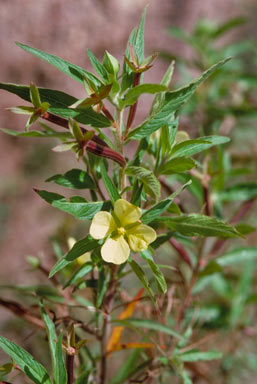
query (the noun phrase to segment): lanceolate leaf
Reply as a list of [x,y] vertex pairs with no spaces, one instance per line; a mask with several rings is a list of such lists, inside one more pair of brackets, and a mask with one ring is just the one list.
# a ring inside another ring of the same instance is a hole
[[121,320],[117,320],[111,321],[116,324],[117,323],[124,326],[128,326],[130,325],[137,328],[143,328],[156,331],[158,332],[162,332],[178,339],[183,339],[183,336],[182,336],[175,331],[170,327],[154,321],[150,320],[139,319],[133,318],[129,318],[131,319]]
[[48,340],[51,357],[52,363],[52,368],[54,372],[54,376],[56,381],[55,369],[56,371],[56,349],[57,335],[55,329],[55,325],[47,313],[45,309],[42,300],[40,303],[41,313],[43,320],[45,324]]
[[257,260],[257,247],[241,247],[229,251],[223,255],[219,257],[216,261],[217,261],[218,265],[222,266],[228,266],[239,263],[248,263],[253,260]]
[[136,350],[129,353],[128,358],[124,360],[124,361],[120,368],[113,378],[111,379],[110,384],[122,384],[126,382],[129,377],[136,371],[137,371],[137,364],[140,357],[140,353],[141,353],[139,349],[136,349]]
[[1,336],[0,337],[0,347],[5,352],[17,363],[20,368],[34,383],[39,384],[52,384],[49,376],[47,372],[43,366],[39,363],[25,350],[13,342]]
[[[51,107],[56,108],[60,108],[67,107],[71,105],[77,101],[77,99],[70,95],[63,92],[51,89],[43,88],[38,88],[39,94],[40,94],[40,98],[42,102],[49,102]],[[0,88],[9,92],[15,94],[24,100],[31,102],[30,95],[30,87],[25,85],[20,85],[9,83],[0,83]]]
[[63,356],[63,352],[62,343],[63,336],[64,335],[60,334],[57,340],[56,347],[56,361],[55,380],[56,384],[67,384],[67,374]]
[[100,246],[101,242],[101,241],[93,239],[89,234],[88,236],[83,239],[79,240],[72,248],[62,259],[58,260],[58,261],[52,269],[49,275],[50,278],[80,256],[87,252],[91,251]]
[[120,199],[120,197],[119,193],[117,189],[108,175],[106,169],[104,165],[103,164],[101,168],[102,176],[104,184],[109,196],[113,203],[115,203],[116,200]]
[[153,302],[155,305],[157,304],[156,299],[152,290],[150,287],[149,283],[145,274],[142,268],[133,260],[132,259],[129,263],[132,269],[136,275],[143,285],[145,289],[151,298]]
[[160,217],[157,221],[166,223],[167,226],[174,231],[176,231],[186,236],[204,236],[227,237],[239,237],[240,235],[238,231],[234,227],[212,217],[196,214],[191,214],[187,215],[183,215],[176,217]]
[[[40,96],[42,102],[49,102],[50,106],[48,111],[54,114],[68,119],[70,117],[75,118],[78,122],[100,128],[110,126],[111,124],[110,120],[106,118],[103,114],[96,112],[90,107],[82,111],[77,111],[68,107],[76,102],[78,99],[63,92],[58,91],[50,89],[42,88],[38,88]],[[30,98],[29,87],[27,86],[8,83],[0,83],[0,88],[16,95],[29,102],[31,101]]]
[[163,85],[155,84],[142,84],[130,89],[125,95],[123,101],[122,99],[121,104],[124,108],[124,106],[133,105],[141,95],[145,93],[152,94],[158,93],[162,92],[167,91],[167,87]]
[[191,180],[185,184],[171,195],[171,196],[161,201],[155,205],[147,211],[143,213],[141,219],[144,224],[148,224],[152,221],[159,217],[162,213],[166,211],[172,203],[175,197],[181,192],[189,185],[191,184]]
[[146,260],[156,280],[159,287],[163,293],[166,293],[167,289],[167,285],[164,277],[161,271],[156,263],[155,263],[151,254],[149,251],[143,251],[145,252],[141,252],[141,256]]
[[195,154],[203,151],[212,147],[213,146],[223,144],[228,142],[231,140],[227,137],[223,136],[205,136],[207,137],[202,137],[198,139],[191,140],[187,140],[175,145],[172,150],[172,159],[177,158],[191,156]]
[[101,77],[103,80],[108,81],[108,74],[105,68],[104,67],[95,56],[91,50],[89,49],[87,49],[87,53],[89,58],[92,65],[96,71]]
[[52,130],[51,132],[49,131],[26,131],[28,132],[20,131],[16,131],[8,129],[2,129],[0,128],[1,131],[7,134],[18,137],[26,137],[45,138],[54,138],[67,139],[72,138],[71,134],[68,132],[59,132]]
[[72,78],[82,83],[83,83],[83,77],[85,76],[89,78],[96,86],[100,86],[102,84],[101,83],[94,75],[80,67],[58,57],[54,55],[47,53],[35,48],[25,45],[21,43],[17,42],[16,44],[23,49],[28,52],[47,62],[66,74]]
[[67,201],[64,196],[54,193],[42,190],[35,190],[42,198],[53,206],[59,209],[72,215],[81,220],[91,219],[95,214],[101,210],[107,210],[110,206],[110,202],[88,202],[81,197],[74,197]]
[[175,173],[179,173],[187,171],[195,167],[195,163],[191,158],[183,157],[177,157],[177,158],[169,160],[158,169],[158,173],[164,175],[170,175]]
[[[168,68],[162,79],[161,84],[167,86],[165,87],[169,87],[172,77],[174,69],[174,61],[172,61],[172,62]],[[151,110],[151,115],[155,113],[158,109],[159,108],[164,97],[164,95],[162,94],[157,94],[154,99]]]
[[88,263],[83,264],[72,276],[69,280],[63,287],[63,289],[64,289],[69,286],[75,283],[80,279],[82,278],[91,271],[92,271],[93,267],[93,264],[90,262],[86,262]]
[[179,355],[177,357],[181,360],[185,362],[195,362],[200,360],[205,361],[206,361],[223,358],[222,357],[222,353],[218,351],[212,350],[213,351],[202,352],[196,349],[194,350],[190,350]]
[[165,98],[161,106],[155,114],[154,114],[141,125],[132,131],[128,134],[128,139],[139,139],[146,136],[150,134],[169,122],[173,114],[179,110],[189,99],[193,94],[198,86],[217,70],[227,62],[231,58],[228,58],[214,65],[206,71],[204,72],[202,76],[198,78],[186,86],[175,91],[165,93]]
[[145,184],[144,185],[144,186],[147,193],[151,196],[155,198],[159,198],[160,196],[160,184],[158,180],[152,172],[142,167],[132,166],[129,167],[125,169],[127,174],[135,177]]
[[227,188],[219,193],[218,198],[223,201],[237,201],[241,200],[242,201],[246,201],[251,199],[257,197],[257,182],[250,182],[248,183],[241,183]]
[[96,187],[92,179],[88,173],[82,170],[78,169],[73,169],[63,174],[65,175],[58,174],[51,177],[46,180],[48,182],[52,181],[57,184],[67,188],[76,189],[95,189]]
[[136,31],[135,40],[135,50],[137,54],[139,62],[140,65],[144,59],[144,30],[145,24],[146,10],[146,6],[145,8],[141,18],[139,25]]

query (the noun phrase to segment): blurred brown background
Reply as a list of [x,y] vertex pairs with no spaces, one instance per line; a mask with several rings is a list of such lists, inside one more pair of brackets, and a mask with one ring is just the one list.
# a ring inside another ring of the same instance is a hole
[[[86,48],[90,48],[100,60],[106,48],[114,55],[121,58],[130,32],[136,25],[145,4],[149,3],[146,27],[146,50],[149,55],[153,51],[172,48],[178,51],[185,48],[167,34],[167,27],[171,25],[183,26],[188,32],[199,18],[203,17],[222,22],[233,16],[244,15],[249,18],[248,26],[242,29],[240,33],[251,36],[256,33],[253,22],[257,13],[257,2],[253,0],[101,0],[76,0],[68,2],[61,0],[0,0],[0,22],[1,81],[25,84],[33,81],[36,85],[59,89],[80,98],[83,94],[83,88],[77,83],[46,63],[21,50],[14,42],[19,41],[54,54],[91,70],[86,55]],[[28,283],[31,275],[26,273],[27,266],[25,260],[26,255],[36,255],[40,252],[47,255],[49,251],[48,239],[52,231],[56,229],[61,214],[44,203],[33,191],[32,187],[47,188],[43,181],[48,177],[77,166],[76,161],[71,157],[67,160],[66,155],[51,153],[50,149],[55,143],[45,141],[40,143],[33,139],[17,139],[1,133],[0,144],[0,224],[1,266],[0,275],[1,283]],[[4,108],[22,104],[18,98],[1,90],[0,97],[0,127],[12,129],[23,129],[25,119],[21,116],[13,115]],[[158,82],[168,64],[159,59],[155,66],[149,73],[150,82]],[[232,33],[229,37],[235,38]]]

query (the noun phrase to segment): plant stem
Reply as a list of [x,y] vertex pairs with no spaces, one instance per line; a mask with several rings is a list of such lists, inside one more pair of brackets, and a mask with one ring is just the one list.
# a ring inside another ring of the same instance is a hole
[[107,355],[107,345],[110,332],[111,328],[110,320],[110,316],[112,309],[115,294],[117,283],[116,275],[117,269],[117,265],[111,265],[111,277],[108,290],[106,295],[104,304],[105,310],[105,315],[103,321],[102,333],[101,340],[101,350],[100,373],[100,384],[105,384],[107,376],[107,363],[106,359]]
[[67,384],[72,384],[74,380],[74,355],[68,354],[66,356],[66,361],[67,379]]
[[[88,141],[86,147],[86,151],[90,152],[97,156],[107,158],[112,160],[117,163],[123,167],[127,164],[125,160],[121,154],[111,149],[101,138],[96,135],[94,135],[91,140]],[[67,129],[69,129],[68,125],[68,121],[65,119],[47,112],[45,114],[41,116],[43,118],[53,123],[63,127]],[[83,133],[87,133],[89,131],[82,127],[80,127]]]
[[[124,140],[126,139],[133,122],[135,117],[138,103],[138,101],[136,101],[130,108],[127,121],[126,129],[123,136]],[[134,78],[133,87],[137,86],[138,85],[140,81],[141,73],[136,73]]]
[[172,237],[172,238],[169,239],[169,242],[173,247],[179,254],[185,263],[186,262],[191,268],[192,266],[191,260],[190,258],[187,251],[186,250],[183,246]]
[[203,190],[205,206],[204,205],[205,213],[208,216],[212,215],[211,214],[210,203],[209,190],[208,185],[203,185]]

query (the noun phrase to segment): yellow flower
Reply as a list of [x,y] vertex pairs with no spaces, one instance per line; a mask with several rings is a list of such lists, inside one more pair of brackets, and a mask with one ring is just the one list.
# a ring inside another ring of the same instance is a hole
[[104,260],[115,264],[122,264],[129,258],[130,250],[137,252],[146,250],[150,244],[156,239],[156,232],[150,227],[141,223],[140,221],[141,213],[141,209],[123,199],[119,199],[114,204],[114,209],[112,213],[104,211],[98,212],[94,217],[89,232],[92,237],[96,239],[102,239],[107,238],[101,249],[101,255]]

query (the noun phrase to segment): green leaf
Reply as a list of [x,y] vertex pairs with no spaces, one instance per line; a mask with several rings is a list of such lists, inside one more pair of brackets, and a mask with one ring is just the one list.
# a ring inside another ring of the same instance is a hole
[[191,158],[183,157],[178,157],[170,160],[166,162],[166,163],[159,167],[158,172],[160,174],[166,175],[170,175],[174,173],[181,173],[189,170],[195,167],[195,163]]
[[164,212],[167,210],[174,200],[175,197],[184,190],[187,186],[191,184],[191,180],[190,180],[181,187],[167,198],[161,201],[145,212],[142,214],[141,219],[144,224],[148,224],[157,218]]
[[104,67],[95,56],[91,50],[89,49],[87,49],[87,53],[91,63],[94,68],[99,75],[103,80],[108,81],[108,74],[105,68]]
[[56,361],[56,349],[57,335],[55,329],[55,325],[45,310],[44,306],[42,301],[40,301],[40,305],[41,313],[46,329],[51,357],[52,363],[52,367],[54,374],[55,381],[57,382],[56,371],[57,364]]
[[223,354],[221,352],[214,350],[213,350],[206,352],[200,352],[199,350],[195,349],[193,349],[178,355],[178,358],[184,362],[195,362],[200,360],[203,361],[207,361],[211,360],[218,359],[222,358]]
[[179,120],[177,118],[174,122],[173,117],[171,121],[171,122],[161,128],[160,142],[161,144],[162,154],[162,158],[166,157],[165,156],[169,157],[172,149],[172,147],[176,138]]
[[94,75],[80,67],[60,58],[56,56],[31,47],[18,42],[15,43],[21,48],[30,53],[54,66],[58,69],[72,78],[76,80],[81,83],[83,83],[83,77],[85,76],[89,78],[97,87],[101,85],[101,82]]
[[212,275],[213,274],[218,273],[223,271],[223,269],[216,261],[212,260],[206,265],[206,266],[203,270],[202,269],[198,275],[198,278],[201,278]]
[[128,139],[141,139],[141,138],[149,135],[166,124],[170,121],[174,113],[178,111],[189,99],[193,94],[198,86],[217,70],[225,64],[231,58],[228,58],[214,65],[202,74],[202,76],[196,79],[192,82],[186,86],[175,91],[170,92],[166,92],[164,100],[161,106],[156,113],[151,116],[142,124],[138,127],[131,131],[128,136]]
[[233,18],[227,21],[223,24],[222,24],[212,33],[212,37],[214,38],[218,38],[222,36],[225,33],[229,31],[234,28],[236,28],[246,23],[247,21],[248,20],[244,17],[235,17],[237,18]]
[[157,84],[142,84],[130,89],[129,90],[124,96],[120,103],[121,107],[130,106],[128,105],[133,105],[141,95],[145,93],[152,94],[163,92],[167,91],[167,87],[163,85]]
[[58,261],[52,269],[49,275],[50,278],[54,276],[59,271],[64,268],[80,256],[87,252],[91,251],[93,250],[101,245],[101,241],[93,239],[90,235],[89,235],[84,238],[78,241],[64,257],[58,260]]
[[41,102],[39,92],[36,86],[32,83],[30,85],[30,97],[31,101],[34,106],[34,107],[39,108],[41,106]]
[[169,228],[182,234],[186,236],[205,236],[209,237],[213,236],[218,237],[239,237],[240,235],[233,226],[231,226],[215,218],[203,215],[197,214],[190,214],[188,215],[183,215],[176,217],[162,217],[156,220],[159,222],[164,222]]
[[198,139],[191,140],[187,140],[175,145],[172,150],[172,159],[180,157],[187,157],[203,151],[212,147],[213,146],[222,144],[226,143],[230,141],[230,138],[223,136],[205,136],[207,137],[202,137]]
[[218,194],[218,198],[222,201],[228,201],[226,202],[233,201],[246,201],[256,197],[257,195],[257,182],[251,182],[247,183],[241,183],[230,187],[225,189],[226,190],[222,191]]
[[[70,95],[63,92],[51,89],[43,88],[38,88],[39,94],[40,94],[40,98],[42,102],[49,102],[52,108],[57,108],[67,107],[77,101],[77,99]],[[31,102],[30,95],[30,90],[29,86],[23,85],[18,85],[10,83],[0,83],[0,89],[6,90],[8,92],[15,94],[24,100]]]
[[109,282],[110,280],[110,272],[108,269],[107,271],[102,267],[99,272],[99,275],[97,283],[97,292],[96,307],[100,309],[105,295],[107,291]]
[[112,78],[118,74],[119,70],[119,63],[117,59],[107,51],[106,50],[104,56],[103,61],[103,65],[108,74],[113,75],[109,78],[113,77]]
[[55,383],[58,384],[67,384],[67,374],[65,365],[64,360],[62,346],[62,342],[63,336],[64,335],[60,334],[57,340],[56,349],[56,362],[55,379]]
[[87,370],[83,372],[74,382],[74,384],[86,384],[89,382],[87,381],[91,372],[91,370]]
[[134,318],[128,318],[130,319],[122,320],[113,320],[112,323],[118,324],[126,326],[126,325],[130,325],[137,328],[142,328],[149,329],[155,331],[164,333],[169,335],[178,339],[183,339],[183,337],[174,330],[168,326],[162,324],[151,320],[140,319]]
[[[162,79],[160,84],[165,86],[168,87],[169,87],[172,77],[174,70],[174,66],[175,62],[173,60],[170,65],[164,75]],[[157,94],[154,99],[152,104],[151,111],[151,115],[153,114],[157,111],[161,104],[164,97],[164,95],[162,94]]]
[[0,347],[5,352],[17,363],[20,368],[34,383],[39,384],[52,384],[49,376],[47,372],[43,366],[39,363],[24,349],[13,342],[1,336],[0,337]]
[[55,325],[45,310],[44,306],[42,301],[40,301],[41,314],[45,324],[47,333],[49,346],[51,355],[52,364],[54,375],[54,379],[56,384],[67,384],[67,375],[62,352],[62,335],[60,335],[58,339],[55,329]]
[[[50,107],[48,111],[59,116],[63,117],[67,119],[71,117],[77,120],[78,122],[100,128],[110,126],[111,124],[110,120],[106,118],[103,114],[95,112],[91,107],[86,109],[82,111],[77,111],[72,109],[68,107],[79,100],[63,92],[55,90],[43,88],[38,88],[41,100],[41,101],[50,103]],[[15,94],[25,100],[30,102],[30,94],[29,87],[27,86],[8,83],[0,83],[0,89],[2,89]]]
[[68,281],[63,287],[63,289],[67,288],[67,287],[72,285],[82,278],[87,274],[93,270],[93,264],[90,262],[86,262],[88,263],[83,264],[71,277]]
[[1,131],[7,134],[18,137],[26,137],[45,138],[59,138],[65,140],[72,138],[71,134],[68,132],[58,132],[48,127],[44,124],[41,123],[44,129],[45,127],[44,131],[31,131],[27,132],[21,131],[23,132],[8,129],[0,128]]
[[117,189],[108,175],[105,167],[104,164],[102,164],[101,171],[102,176],[105,187],[112,202],[113,203],[119,199],[121,198]]
[[78,109],[78,110],[70,108],[51,108],[53,107],[49,108],[49,112],[51,112],[66,119],[72,118],[78,122],[83,124],[88,125],[99,128],[109,127],[111,124],[110,120],[106,118],[103,114],[95,112],[91,107],[82,110]]
[[241,223],[236,224],[235,227],[239,233],[243,235],[247,235],[255,231],[256,231],[256,227],[254,227],[245,223],[239,222]]
[[35,190],[41,198],[53,206],[59,209],[72,215],[81,220],[85,220],[90,219],[99,211],[108,209],[110,205],[109,202],[88,202],[81,197],[76,198],[74,197],[67,201],[64,196],[54,193],[42,190]]
[[146,192],[151,196],[158,199],[160,196],[160,184],[153,172],[142,167],[132,166],[128,167],[127,167],[125,171],[126,173],[127,174],[136,178],[143,182]]
[[57,152],[63,152],[71,150],[76,148],[77,147],[77,143],[75,142],[68,142],[70,143],[66,143],[58,145],[53,148],[52,147],[52,151]]
[[135,349],[137,350],[132,351],[124,361],[121,366],[120,368],[113,378],[111,379],[110,384],[121,384],[127,381],[128,378],[132,375],[135,370],[135,367],[138,362],[141,353],[140,349]]
[[88,173],[80,169],[73,169],[63,174],[65,175],[58,174],[51,177],[46,180],[46,182],[48,182],[52,181],[57,184],[67,188],[76,189],[96,189],[96,187],[92,179]]
[[141,282],[147,292],[151,298],[155,306],[157,305],[157,302],[153,292],[150,286],[146,276],[143,270],[140,266],[141,265],[137,264],[134,260],[130,260],[129,263],[132,269],[138,278]]
[[236,248],[230,251],[219,257],[216,261],[219,265],[223,267],[232,265],[236,263],[247,263],[257,258],[257,247],[239,247],[241,248]]
[[155,278],[159,287],[163,293],[166,293],[167,291],[167,285],[164,277],[160,269],[156,263],[155,263],[151,254],[149,251],[143,251],[145,252],[140,252],[141,256],[146,260],[149,266],[152,271]]
[[144,34],[145,20],[147,7],[145,7],[143,14],[142,14],[140,22],[138,27],[136,31],[135,38],[135,49],[138,59],[140,65],[143,62],[144,58]]
[[15,107],[7,108],[7,110],[12,111],[10,112],[18,114],[31,115],[35,110],[35,108],[34,107],[22,106],[17,106]]

